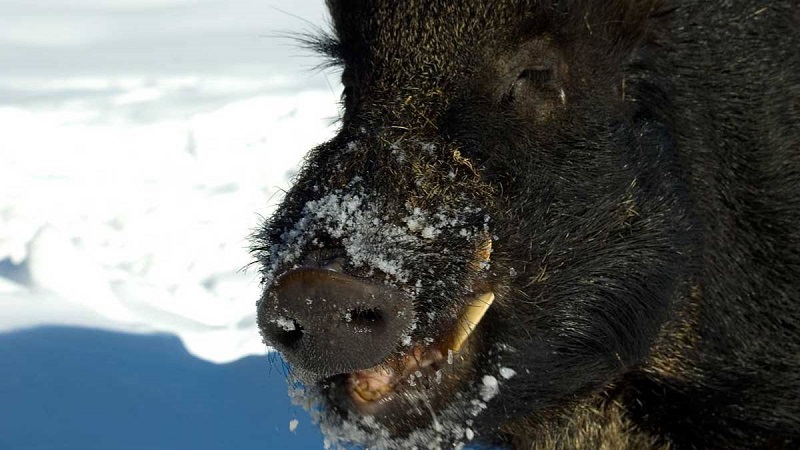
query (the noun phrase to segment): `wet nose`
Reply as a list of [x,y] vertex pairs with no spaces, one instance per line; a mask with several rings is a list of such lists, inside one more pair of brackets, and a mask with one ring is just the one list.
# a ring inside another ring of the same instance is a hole
[[390,355],[405,334],[409,332],[413,317],[413,306],[411,297],[400,290],[335,271],[315,268],[302,268],[290,271],[279,277],[265,293],[258,312],[259,325],[267,342],[280,351],[288,362],[303,369],[324,376],[370,368],[380,363]]

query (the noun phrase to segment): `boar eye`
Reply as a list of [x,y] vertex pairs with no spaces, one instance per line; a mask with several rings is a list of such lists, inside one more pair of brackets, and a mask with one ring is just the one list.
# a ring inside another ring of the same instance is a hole
[[518,81],[533,83],[543,88],[552,78],[552,69],[524,69],[518,77]]
[[527,67],[520,71],[507,90],[502,102],[507,106],[517,111],[521,116],[530,118],[536,121],[546,120],[566,104],[566,96],[558,72],[553,65]]
[[567,83],[568,65],[558,44],[553,38],[547,35],[541,35],[521,44],[514,53],[500,59],[499,71],[500,77],[495,85],[494,92],[502,107],[517,114],[521,119],[536,122],[550,119],[566,110],[567,96],[565,89]]
[[550,68],[528,68],[520,72],[517,78],[513,83],[508,94],[508,100],[515,101],[540,100],[550,96],[558,91],[558,87],[555,80],[554,71]]

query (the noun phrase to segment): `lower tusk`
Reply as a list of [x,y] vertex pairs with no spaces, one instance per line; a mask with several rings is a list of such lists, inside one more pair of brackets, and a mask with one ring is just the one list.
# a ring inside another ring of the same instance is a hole
[[494,292],[489,292],[481,295],[465,307],[464,311],[457,321],[451,344],[448,348],[454,352],[458,352],[464,343],[474,330],[477,325],[481,320],[491,305],[495,297]]

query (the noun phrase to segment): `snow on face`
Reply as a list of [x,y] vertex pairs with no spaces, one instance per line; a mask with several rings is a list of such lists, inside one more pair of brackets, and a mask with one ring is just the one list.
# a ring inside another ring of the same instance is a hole
[[[468,227],[466,217],[480,210],[476,208],[466,207],[455,210],[425,211],[409,205],[405,206],[407,214],[396,223],[392,222],[381,208],[385,203],[379,195],[371,194],[362,186],[360,177],[354,177],[346,189],[337,189],[319,198],[306,202],[292,228],[284,230],[278,243],[273,244],[264,270],[264,285],[268,287],[278,275],[277,271],[297,267],[304,254],[315,247],[322,248],[322,244],[318,238],[324,235],[340,243],[353,267],[368,269],[367,276],[373,276],[376,270],[387,276],[386,282],[396,285],[414,284],[417,291],[421,286],[419,280],[411,280],[410,262],[415,256],[415,251],[437,237],[447,229],[456,229],[459,236],[469,241],[478,236],[479,229]],[[487,227],[483,223],[481,231]]]
[[[410,201],[387,200],[380,191],[358,176],[342,183],[338,178],[336,188],[308,182],[308,200],[298,206],[290,221],[281,216],[277,221],[288,225],[271,231],[278,238],[269,243],[269,254],[260,255],[264,267],[263,282],[265,290],[282,274],[307,264],[309,253],[333,245],[345,253],[349,263],[360,275],[408,291],[418,303],[435,295],[446,303],[455,292],[454,283],[444,283],[436,265],[426,264],[426,258],[431,257],[440,265],[457,265],[447,270],[470,270],[470,252],[478,250],[489,235],[489,217],[465,192],[447,201],[447,206],[421,208]],[[431,414],[432,420],[429,425],[402,439],[392,437],[389,429],[374,417],[351,413],[345,418],[327,410],[327,393],[317,384],[291,386],[290,391],[295,403],[305,407],[326,436],[326,448],[344,448],[349,443],[355,442],[374,448],[461,448],[478,435],[474,421],[487,407],[487,402],[499,392],[501,374],[488,375],[495,381],[493,395],[486,396],[479,376],[474,386],[467,383],[445,410],[433,411],[425,387],[416,380],[413,374],[405,382],[416,387],[403,393],[422,417]],[[398,344],[410,348],[416,340],[430,344],[434,338],[414,335],[418,324],[416,319],[407,334]],[[344,155],[362,150],[361,144],[352,142],[344,146]],[[453,261],[442,256],[442,252],[432,249],[444,249],[444,255],[453,250]],[[407,154],[398,164],[413,164]],[[437,318],[436,311],[430,311],[423,317]],[[455,358],[451,351],[447,359],[449,364],[454,364]],[[450,244],[461,248],[455,252]],[[399,147],[395,154],[403,154]],[[434,147],[426,147],[431,153]]]
[[273,247],[270,256],[268,269],[265,274],[264,285],[269,285],[276,275],[275,271],[282,267],[298,263],[310,245],[322,246],[315,237],[324,234],[341,242],[353,267],[365,267],[378,270],[388,275],[394,282],[405,283],[409,282],[409,275],[398,252],[400,247],[414,242],[417,238],[401,226],[385,223],[369,197],[363,193],[346,193],[339,190],[305,204],[300,218],[291,229],[284,231],[281,237],[281,242]]
[[499,392],[499,384],[497,378],[491,375],[485,375],[482,379],[482,385],[480,389],[481,397],[485,403],[487,402],[496,396]]
[[464,392],[456,394],[448,407],[440,411],[433,411],[425,397],[419,398],[417,406],[431,415],[431,421],[428,426],[414,431],[405,438],[392,437],[388,429],[372,417],[349,413],[346,418],[327,412],[324,406],[323,394],[317,386],[308,387],[298,384],[290,386],[289,393],[294,404],[301,406],[308,410],[314,423],[319,426],[325,437],[325,448],[343,450],[351,447],[352,442],[373,449],[407,449],[416,448],[437,449],[452,448],[461,449],[470,444],[479,434],[475,426],[480,423],[480,414],[487,409],[489,402],[496,398],[502,388],[503,380],[510,378],[513,369],[495,365],[496,373],[477,377],[474,385],[468,387]]

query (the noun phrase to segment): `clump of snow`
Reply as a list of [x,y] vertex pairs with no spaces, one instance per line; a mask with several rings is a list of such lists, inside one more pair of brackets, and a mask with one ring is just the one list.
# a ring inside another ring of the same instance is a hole
[[[403,218],[409,230],[413,233],[417,233],[424,239],[433,239],[440,235],[443,230],[447,228],[454,228],[465,225],[465,217],[480,210],[470,207],[466,207],[462,209],[453,211],[438,211],[431,213],[424,211],[418,207],[413,207],[405,205],[410,214]],[[459,234],[464,237],[470,239],[474,236],[475,232],[464,228],[459,230]]]
[[470,441],[473,440],[475,435],[473,430],[469,428],[467,428],[465,432],[465,435],[466,439]]
[[499,368],[499,373],[502,378],[507,380],[515,376],[517,372],[510,368],[504,367]]
[[436,237],[440,232],[439,230],[431,226],[427,226],[422,230],[421,235],[423,238],[428,239],[432,239]]
[[482,384],[480,388],[480,395],[484,402],[487,402],[496,396],[499,392],[499,384],[497,378],[491,375],[484,375],[482,379]]
[[[419,221],[417,217],[409,216],[404,219],[405,220],[409,230],[413,233],[418,232],[424,227],[424,224]],[[415,212],[419,210],[418,208],[415,208]]]
[[289,332],[295,330],[296,328],[294,320],[280,316],[272,318],[271,322],[275,323],[279,327],[285,331]]
[[424,143],[421,145],[421,149],[429,155],[434,157],[437,148],[435,144],[431,143]]
[[[494,374],[485,374],[477,378],[475,385],[453,395],[445,409],[434,411],[431,407],[430,400],[424,392],[424,384],[420,384],[417,380],[420,374],[411,374],[407,381],[412,386],[418,386],[404,392],[405,402],[403,407],[414,409],[420,414],[430,415],[430,423],[413,431],[404,438],[391,437],[389,430],[371,416],[365,416],[351,412],[344,417],[336,413],[326,410],[326,397],[321,388],[315,385],[308,387],[296,383],[290,387],[290,394],[295,404],[302,406],[309,411],[313,421],[318,424],[325,437],[325,448],[341,450],[352,448],[352,444],[371,449],[463,449],[478,436],[474,425],[482,419],[478,417],[488,409],[487,403],[497,396],[503,384]],[[502,366],[494,366],[499,369],[499,377],[505,380],[514,376],[516,371]],[[434,379],[437,384],[441,382],[443,369],[439,369],[435,374]],[[514,351],[503,345],[497,345],[499,351]]]

